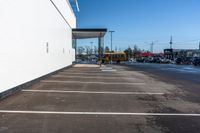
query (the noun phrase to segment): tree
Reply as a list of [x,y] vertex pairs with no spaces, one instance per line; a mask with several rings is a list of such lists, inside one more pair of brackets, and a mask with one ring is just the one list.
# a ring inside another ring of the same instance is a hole
[[109,53],[110,51],[109,47],[107,45],[105,48],[105,53]]
[[137,46],[138,45],[134,45],[133,52],[138,52],[139,50]]
[[133,57],[136,58],[140,55],[141,51],[137,46],[138,45],[134,45],[133,52]]
[[133,57],[133,51],[130,47],[124,51],[126,54],[128,58],[129,59]]
[[83,54],[85,50],[84,47],[78,47],[78,55],[79,55]]
[[117,49],[117,45],[115,48],[115,52],[119,51]]
[[91,49],[89,46],[85,46],[86,50],[86,53],[88,56],[91,52],[90,48]]
[[97,55],[98,54],[98,50],[96,46],[94,46],[94,54]]

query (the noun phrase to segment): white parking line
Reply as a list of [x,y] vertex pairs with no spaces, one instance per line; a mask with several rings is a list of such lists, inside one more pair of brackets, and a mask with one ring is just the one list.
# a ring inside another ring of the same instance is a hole
[[73,72],[75,73],[71,72],[60,72],[60,74],[66,74],[79,75],[104,75],[102,76],[110,75],[123,76],[125,76],[125,74],[111,73],[99,72],[101,73],[97,72],[99,73],[85,73],[81,72],[83,73],[79,73]]
[[134,83],[130,82],[88,82],[74,81],[69,81],[55,80],[41,80],[42,83],[73,83],[88,84],[104,84],[119,85],[145,85],[145,83],[139,82],[132,82]]
[[66,112],[50,111],[25,111],[9,110],[0,110],[0,113],[4,113],[21,114],[48,114],[65,115],[109,115],[126,116],[185,116],[196,117],[200,117],[200,114],[196,114],[184,113],[131,113],[115,112]]
[[86,73],[101,73],[101,71],[100,70],[94,71],[83,71],[79,70],[81,71],[77,70],[79,71],[73,70],[75,71],[71,70],[67,70],[62,72],[73,72]]
[[[89,79],[116,79],[117,76],[107,77],[93,76],[73,76],[63,75],[59,74],[61,75],[55,75],[51,76],[53,77],[57,78],[55,77],[60,78],[58,77],[63,78],[76,78]],[[131,78],[125,77],[121,77],[120,75],[120,79],[129,79],[127,80],[139,79],[137,78],[129,77]]]
[[91,91],[67,91],[51,90],[21,90],[24,92],[32,92],[47,93],[73,93],[88,94],[107,94],[122,95],[164,95],[164,93],[158,93],[142,92],[107,92]]
[[118,70],[114,69],[103,69],[100,71],[105,72],[116,72]]
[[114,69],[111,67],[102,67],[100,68],[101,70],[106,69]]

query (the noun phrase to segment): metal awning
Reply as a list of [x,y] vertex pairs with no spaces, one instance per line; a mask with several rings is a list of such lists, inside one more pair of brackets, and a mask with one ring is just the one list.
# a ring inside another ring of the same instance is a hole
[[107,29],[105,28],[92,28],[88,29],[80,28],[75,28],[77,29],[72,29],[73,40],[74,39],[83,39],[96,38],[100,38],[104,37],[107,31]]

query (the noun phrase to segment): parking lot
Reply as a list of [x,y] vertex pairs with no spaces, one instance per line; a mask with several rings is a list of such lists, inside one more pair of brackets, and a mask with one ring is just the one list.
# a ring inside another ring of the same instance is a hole
[[153,77],[149,74],[145,73],[141,70],[133,70],[130,66],[122,65],[106,65],[101,68],[96,65],[88,65],[76,65],[70,68],[68,68],[48,78],[42,80],[36,84],[19,92],[18,93],[0,101],[0,132],[5,133],[59,133],[63,132],[72,133],[145,133],[178,133],[176,132],[185,133],[198,133],[200,129],[200,106],[198,102],[185,99],[189,94],[183,89],[174,83],[170,83]]

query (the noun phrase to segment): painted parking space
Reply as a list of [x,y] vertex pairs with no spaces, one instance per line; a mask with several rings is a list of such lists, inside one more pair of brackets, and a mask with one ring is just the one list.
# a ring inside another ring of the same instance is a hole
[[[193,127],[196,129],[200,127],[198,122],[200,119],[200,107],[196,104],[184,101],[179,98],[184,94],[176,86],[161,82],[139,72],[131,71],[125,67],[121,66],[115,66],[112,68],[118,71],[104,72],[98,67],[92,68],[70,68],[41,81],[41,82],[14,95],[0,102],[0,115],[1,119],[0,124],[0,132],[17,132],[24,133],[29,131],[36,132],[61,132],[66,131],[70,133],[77,132],[95,132],[99,133],[104,132],[116,133],[125,132],[153,132],[157,133],[177,130],[182,132],[181,127],[185,127],[187,132]],[[169,124],[171,123],[177,123],[177,128]],[[111,69],[110,67],[103,69]],[[180,123],[184,120],[184,123]],[[195,132],[197,130],[191,130]]]
[[[153,94],[138,92],[139,93],[132,92],[132,94],[129,92],[99,92],[93,91],[89,93],[80,93],[80,91],[72,91],[75,93],[66,93],[66,91],[59,91],[55,92],[55,91],[44,90],[43,92],[39,91],[35,91],[29,90],[31,91],[24,91],[17,95],[7,99],[1,103],[0,110],[5,110],[34,111],[38,111],[71,112],[125,112],[130,112],[134,113],[145,112],[145,113],[153,111],[155,106],[159,106],[159,102],[155,98],[160,99],[160,103],[162,101],[162,97],[164,97],[162,93],[153,93]],[[144,100],[147,98],[149,100]]]

